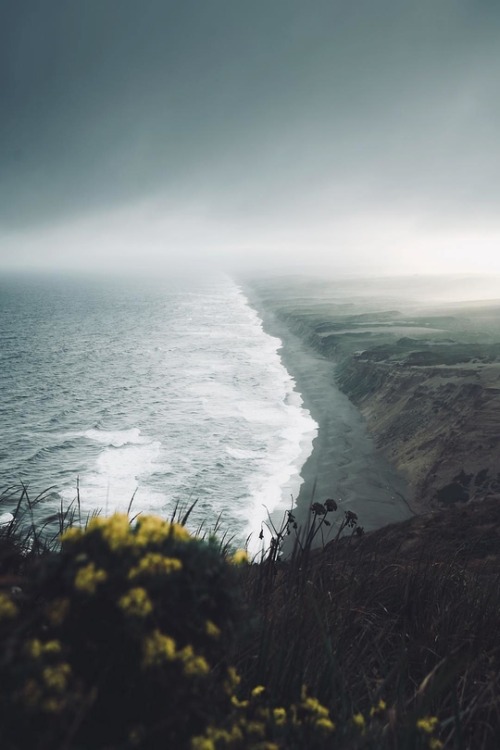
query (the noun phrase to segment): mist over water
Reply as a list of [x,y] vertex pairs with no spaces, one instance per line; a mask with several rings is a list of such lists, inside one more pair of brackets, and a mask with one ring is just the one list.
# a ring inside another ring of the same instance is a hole
[[289,505],[291,495],[297,495],[300,482],[299,471],[310,450],[316,428],[277,352],[281,342],[263,332],[260,320],[236,284],[224,275],[201,280],[186,280],[149,286],[102,281],[98,283],[48,277],[4,283],[1,289],[1,363],[0,412],[4,427],[0,466],[1,489],[22,481],[28,485],[31,497],[48,488],[53,488],[36,508],[39,520],[74,500],[78,479],[83,513],[125,511],[134,495],[133,512],[157,512],[170,515],[176,505],[198,501],[191,524],[213,526],[220,514],[222,528],[229,530],[240,544],[251,531],[256,539],[268,511]]

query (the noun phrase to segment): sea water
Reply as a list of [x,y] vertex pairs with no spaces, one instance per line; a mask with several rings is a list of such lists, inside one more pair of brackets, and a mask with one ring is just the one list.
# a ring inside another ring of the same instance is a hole
[[[197,500],[189,524],[211,529],[220,517],[220,527],[241,544],[252,533],[250,545],[256,550],[261,527],[270,513],[289,507],[300,486],[300,468],[311,451],[317,427],[279,356],[280,340],[268,335],[238,285],[224,274],[203,279],[187,278],[155,283],[47,277],[4,278],[0,287],[0,491],[24,483],[32,499],[44,492],[34,510],[40,521],[75,499],[78,488],[82,515],[126,511],[133,497],[132,513],[151,512],[171,516],[176,506],[186,507]],[[10,511],[13,501],[3,501],[0,512]]]

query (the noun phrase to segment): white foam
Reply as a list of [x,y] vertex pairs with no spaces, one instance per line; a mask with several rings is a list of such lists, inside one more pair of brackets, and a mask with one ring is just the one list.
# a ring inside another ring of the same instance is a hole
[[[114,372],[123,371],[123,399],[105,388],[95,396],[102,399],[102,419],[113,412],[117,429],[92,428],[70,436],[81,438],[80,500],[83,512],[125,510],[137,489],[133,509],[171,514],[174,504],[202,497],[191,519],[197,524],[204,520],[210,526],[222,513],[222,529],[226,523],[240,544],[252,531],[251,550],[257,550],[259,529],[268,516],[290,507],[291,495],[296,499],[301,482],[300,469],[310,452],[317,429],[279,355],[282,342],[264,332],[262,322],[234,281],[220,278],[202,285],[197,293],[166,294],[164,308],[148,313],[148,336],[134,337],[124,333],[113,353]],[[74,499],[74,485],[63,494],[69,500]]]
[[[98,456],[94,466],[79,478],[81,504],[86,511],[97,510],[107,513],[126,510],[135,493],[134,509],[150,510],[163,508],[165,504],[165,495],[142,487],[143,481],[154,471],[160,455],[161,443],[140,435],[140,430],[136,428],[112,432],[92,430],[87,431],[86,436],[106,446]],[[63,496],[70,501],[75,493],[71,490],[66,490]]]
[[120,447],[129,444],[146,444],[151,440],[141,436],[141,431],[137,428],[130,428],[132,429],[110,431],[95,429],[90,429],[84,432],[83,436],[98,443],[115,447]]

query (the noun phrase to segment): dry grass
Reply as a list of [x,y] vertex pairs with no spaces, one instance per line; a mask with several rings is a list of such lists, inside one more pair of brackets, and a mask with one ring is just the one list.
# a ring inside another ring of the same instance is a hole
[[[321,551],[301,551],[289,563],[268,562],[248,570],[246,591],[247,601],[257,616],[258,626],[240,654],[239,666],[249,683],[267,684],[278,702],[286,702],[303,682],[343,720],[359,711],[366,713],[382,698],[390,707],[395,725],[414,726],[417,716],[437,715],[441,722],[441,738],[449,748],[497,748],[500,734],[500,596],[498,555],[492,554],[490,534],[489,556],[483,560],[454,553],[451,538],[447,553],[439,536],[428,535],[435,543],[414,548],[411,557],[402,555],[395,544],[389,550],[384,533],[353,545],[345,541],[328,545]],[[404,747],[401,733],[391,742],[389,731],[387,746]]]

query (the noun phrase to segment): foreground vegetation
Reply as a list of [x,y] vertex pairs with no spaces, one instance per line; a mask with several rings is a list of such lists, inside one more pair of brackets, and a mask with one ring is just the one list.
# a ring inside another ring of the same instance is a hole
[[[0,746],[9,750],[32,749],[115,750],[129,748],[174,748],[190,750],[267,750],[341,748],[392,748],[404,750],[451,748],[497,748],[500,731],[500,640],[498,636],[500,597],[497,567],[488,563],[473,569],[465,557],[439,557],[431,547],[412,560],[376,545],[356,544],[357,518],[346,512],[336,523],[345,533],[318,550],[312,549],[339,514],[333,499],[313,505],[309,527],[301,533],[290,513],[280,529],[273,529],[273,541],[260,563],[249,564],[243,551],[232,552],[214,538],[198,539],[181,522],[188,517],[166,520],[151,516],[91,518],[82,527],[69,525],[61,513],[61,549],[44,544],[30,520],[29,500],[25,494],[12,521],[0,529],[0,635],[1,643]],[[296,538],[292,556],[282,563],[280,553],[285,540]]]

